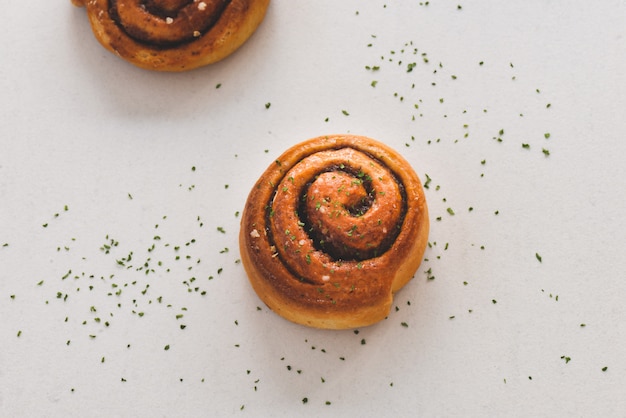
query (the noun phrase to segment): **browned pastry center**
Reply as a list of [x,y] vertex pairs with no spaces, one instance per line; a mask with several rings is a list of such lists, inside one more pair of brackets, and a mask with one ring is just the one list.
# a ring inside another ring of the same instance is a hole
[[228,2],[224,0],[206,0],[201,2],[174,0],[165,1],[111,0],[111,6],[112,18],[122,30],[135,39],[158,46],[174,45],[191,41],[207,32],[220,17]]
[[73,4],[86,7],[95,36],[104,47],[132,63],[143,68],[165,71],[180,71],[192,69],[218,61],[229,55],[242,45],[252,34],[264,18],[270,0],[72,0]]
[[411,279],[421,261],[428,237],[428,213],[421,183],[410,165],[397,153],[383,144],[366,137],[347,135],[335,135],[312,139],[287,150],[260,178],[250,193],[243,213],[240,237],[242,260],[250,281],[260,298],[272,309],[289,320],[314,327],[339,329],[369,325],[382,319],[388,314],[393,294]]

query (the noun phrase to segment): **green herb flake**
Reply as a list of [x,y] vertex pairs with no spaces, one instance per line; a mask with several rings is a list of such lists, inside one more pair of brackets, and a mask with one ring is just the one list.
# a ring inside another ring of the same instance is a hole
[[425,173],[426,181],[424,183],[424,187],[425,189],[429,189],[430,184],[432,180],[427,173],[426,175]]
[[538,253],[535,254],[537,260],[541,263],[542,262],[542,258],[540,254]]

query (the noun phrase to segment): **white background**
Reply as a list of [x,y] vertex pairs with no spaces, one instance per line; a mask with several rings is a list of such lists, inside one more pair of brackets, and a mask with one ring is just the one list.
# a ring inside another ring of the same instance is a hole
[[[0,42],[0,416],[196,417],[201,416],[626,416],[626,321],[626,220],[626,122],[626,5],[624,1],[408,1],[273,1],[261,27],[241,49],[223,62],[187,73],[165,74],[138,69],[104,50],[93,37],[85,12],[66,1],[4,1]],[[385,322],[355,331],[320,331],[292,324],[271,313],[253,293],[238,259],[238,217],[250,189],[265,168],[287,148],[312,136],[348,132],[373,137],[399,150],[425,182],[432,226],[426,258],[412,282],[396,295],[394,308]]]

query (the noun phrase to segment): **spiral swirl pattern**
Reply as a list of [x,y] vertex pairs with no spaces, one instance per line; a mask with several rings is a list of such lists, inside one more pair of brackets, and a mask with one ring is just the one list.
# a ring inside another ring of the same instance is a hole
[[141,67],[155,70],[172,71],[187,70],[218,61],[229,55],[242,45],[253,33],[264,18],[270,0],[71,0],[76,6],[86,6],[94,33],[102,45],[116,54]]
[[135,39],[146,43],[161,46],[174,46],[178,44],[189,42],[207,32],[220,17],[229,1],[223,0],[110,0],[110,9],[111,17],[122,30]]
[[288,150],[266,171],[251,192],[244,210],[240,240],[243,261],[254,288],[268,306],[292,321],[323,328],[341,328],[366,325],[386,317],[392,300],[392,294],[408,282],[418,267],[425,248],[428,231],[428,214],[421,183],[408,163],[397,153],[379,142],[360,136],[337,135],[312,139]]

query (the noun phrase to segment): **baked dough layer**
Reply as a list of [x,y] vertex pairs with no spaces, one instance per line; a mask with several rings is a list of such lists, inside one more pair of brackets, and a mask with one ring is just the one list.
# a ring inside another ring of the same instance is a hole
[[429,228],[428,210],[421,182],[409,163],[393,149],[371,138],[353,135],[330,135],[310,139],[287,150],[263,173],[250,192],[243,211],[239,238],[241,258],[251,284],[258,295],[272,310],[290,321],[317,328],[338,329],[361,327],[380,321],[388,315],[394,294],[412,278],[420,264],[427,244]]

